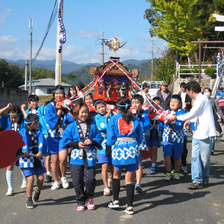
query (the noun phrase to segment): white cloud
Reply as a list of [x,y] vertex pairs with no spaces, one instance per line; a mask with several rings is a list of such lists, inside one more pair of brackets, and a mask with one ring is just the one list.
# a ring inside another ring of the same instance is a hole
[[15,43],[21,41],[19,39],[11,35],[6,35],[8,36],[0,36],[0,42],[1,44],[5,44],[6,42],[6,44],[11,43]]
[[102,34],[102,32],[95,30],[83,31],[85,30],[79,30],[81,31],[77,31],[73,34],[76,36],[81,36],[87,38],[99,38]]
[[11,15],[12,10],[10,9],[5,10],[4,12],[0,13],[0,23],[3,24],[4,23],[6,18]]
[[156,38],[150,38],[152,37],[148,34],[138,34],[140,35],[136,36],[136,40],[141,41],[145,41],[146,42],[151,41]]
[[[81,46],[69,45],[64,44],[62,51],[62,59],[73,62],[78,64],[85,63],[100,63],[102,59],[101,46],[100,42],[95,42],[85,47]],[[20,59],[29,60],[30,54],[29,45],[24,49],[21,45],[25,42],[11,35],[7,36],[0,36],[0,58],[8,59],[12,60],[16,60]],[[116,56],[120,58],[121,62],[127,59],[137,59],[139,60],[147,58],[151,58],[151,54],[149,52],[151,49],[151,42],[145,43],[143,42],[141,46],[137,47],[133,47],[132,44],[128,43],[121,48],[116,52]],[[43,47],[39,55],[36,60],[50,60],[55,59],[56,55],[56,48],[51,48]],[[106,46],[105,45],[104,52],[105,52],[104,59],[107,62],[112,55],[113,57],[113,51]],[[33,59],[36,53],[40,46],[33,46],[32,50],[33,54]],[[165,47],[162,42],[161,44],[157,46],[163,50]],[[124,43],[123,39],[118,36],[116,37],[120,39],[121,45]],[[157,49],[155,46],[154,51],[155,56],[157,56]]]

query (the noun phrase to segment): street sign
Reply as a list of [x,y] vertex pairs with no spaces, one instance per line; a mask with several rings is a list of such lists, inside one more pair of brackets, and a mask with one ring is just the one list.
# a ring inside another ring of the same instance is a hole
[[224,22],[224,16],[223,15],[213,14],[212,14],[215,19],[216,17],[217,22],[218,21]]
[[224,31],[224,26],[215,26],[215,31]]

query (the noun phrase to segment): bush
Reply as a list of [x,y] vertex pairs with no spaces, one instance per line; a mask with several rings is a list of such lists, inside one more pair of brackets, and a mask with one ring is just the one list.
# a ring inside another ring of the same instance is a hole
[[213,78],[215,78],[216,77],[215,72],[216,72],[216,68],[214,67],[207,67],[205,70],[205,74]]

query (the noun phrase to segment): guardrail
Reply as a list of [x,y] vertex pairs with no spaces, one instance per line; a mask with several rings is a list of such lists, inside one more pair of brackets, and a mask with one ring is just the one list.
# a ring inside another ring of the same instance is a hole
[[[194,64],[190,65],[179,65],[178,76],[178,78],[181,78],[181,76],[185,76],[189,75],[187,76],[197,75],[200,73],[196,72],[195,71],[195,70],[199,71],[199,64]],[[218,65],[216,64],[201,64],[201,75],[205,75],[204,70],[208,67],[216,67],[216,71],[215,73],[217,78]],[[185,72],[188,71],[190,72]]]

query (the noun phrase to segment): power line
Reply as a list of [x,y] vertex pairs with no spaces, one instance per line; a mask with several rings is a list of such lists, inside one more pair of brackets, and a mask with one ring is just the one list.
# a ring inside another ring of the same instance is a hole
[[71,57],[76,55],[77,54],[81,54],[91,49],[96,45],[97,45],[98,40],[97,40],[92,43],[88,45],[82,49],[79,50],[74,52],[73,53],[69,55]]
[[44,37],[40,46],[35,56],[32,61],[33,64],[34,62],[38,56],[43,46],[49,32],[52,25],[57,14],[57,0],[55,0],[54,6],[52,11],[51,16],[49,20],[45,35],[44,36]]
[[5,86],[12,82],[16,77],[20,75],[19,72],[17,75],[5,84]]

